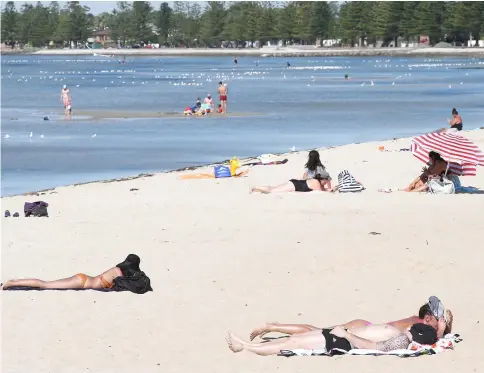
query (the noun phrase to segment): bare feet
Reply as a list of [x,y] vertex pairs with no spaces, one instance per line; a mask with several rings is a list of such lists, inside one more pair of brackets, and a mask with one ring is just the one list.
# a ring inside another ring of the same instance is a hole
[[263,326],[259,328],[254,329],[251,333],[250,336],[250,340],[253,341],[256,337],[260,337],[261,338],[268,333],[271,332],[270,327],[271,326],[277,325],[280,323],[274,322],[267,322],[266,325]]
[[227,343],[229,348],[235,353],[243,351],[244,347],[243,342],[241,341],[230,332],[228,332],[228,334],[226,338]]
[[1,289],[3,290],[7,290],[11,285],[11,281],[10,280],[5,283],[0,285]]

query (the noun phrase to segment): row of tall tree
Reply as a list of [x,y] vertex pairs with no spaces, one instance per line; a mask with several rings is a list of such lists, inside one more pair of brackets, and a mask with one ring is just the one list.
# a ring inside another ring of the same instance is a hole
[[287,2],[253,1],[226,2],[210,1],[205,5],[195,2],[182,1],[174,2],[172,7],[164,1],[156,10],[148,1],[117,2],[114,10],[93,16],[89,8],[81,5],[76,1],[70,1],[62,9],[55,0],[46,6],[39,2],[35,5],[25,3],[18,11],[13,0],[5,3],[1,17],[1,34],[3,42],[41,47],[51,44],[84,43],[95,31],[108,30],[111,39],[125,45],[136,43],[159,43],[169,46],[182,46],[195,47],[200,46],[219,47],[225,41],[235,42],[236,46],[252,46],[256,41],[262,45],[270,41],[282,41],[286,43],[313,44],[318,39],[341,40],[341,44],[352,45],[364,43],[373,44],[379,40],[385,45],[399,38],[410,40],[421,35],[429,35],[431,44],[443,41],[464,43],[471,37],[478,39],[484,36],[484,2],[404,1],[375,1],[327,2],[323,1],[305,2],[297,1]]

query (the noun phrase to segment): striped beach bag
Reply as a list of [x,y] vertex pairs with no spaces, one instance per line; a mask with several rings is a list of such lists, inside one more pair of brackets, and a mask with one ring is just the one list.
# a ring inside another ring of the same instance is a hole
[[341,193],[356,192],[360,192],[365,189],[362,184],[357,181],[349,172],[348,170],[344,170],[338,174],[338,191]]

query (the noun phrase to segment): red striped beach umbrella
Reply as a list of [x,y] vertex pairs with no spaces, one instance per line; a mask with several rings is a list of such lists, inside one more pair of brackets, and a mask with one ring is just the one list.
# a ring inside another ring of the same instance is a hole
[[429,152],[432,151],[439,153],[441,157],[449,163],[449,169],[454,175],[469,176],[475,176],[477,171],[477,166],[484,166],[484,153],[473,143],[468,139],[456,133],[437,132],[431,133],[416,137],[412,140],[411,150],[413,155],[418,159],[425,163],[429,163]]

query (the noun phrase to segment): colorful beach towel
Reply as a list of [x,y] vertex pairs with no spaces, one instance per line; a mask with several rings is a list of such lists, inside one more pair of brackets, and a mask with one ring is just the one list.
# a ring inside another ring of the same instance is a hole
[[401,357],[415,357],[425,355],[431,355],[443,352],[444,350],[454,349],[456,344],[462,341],[462,339],[459,334],[448,334],[440,339],[433,345],[421,345],[415,342],[412,342],[407,349],[403,349],[385,352],[374,350],[358,349],[354,349],[347,352],[343,350],[335,349],[328,352],[325,350],[306,350],[302,349],[288,350],[282,350],[278,356],[290,357],[293,356],[333,356],[336,352],[348,355],[369,355],[374,356],[389,355]]

